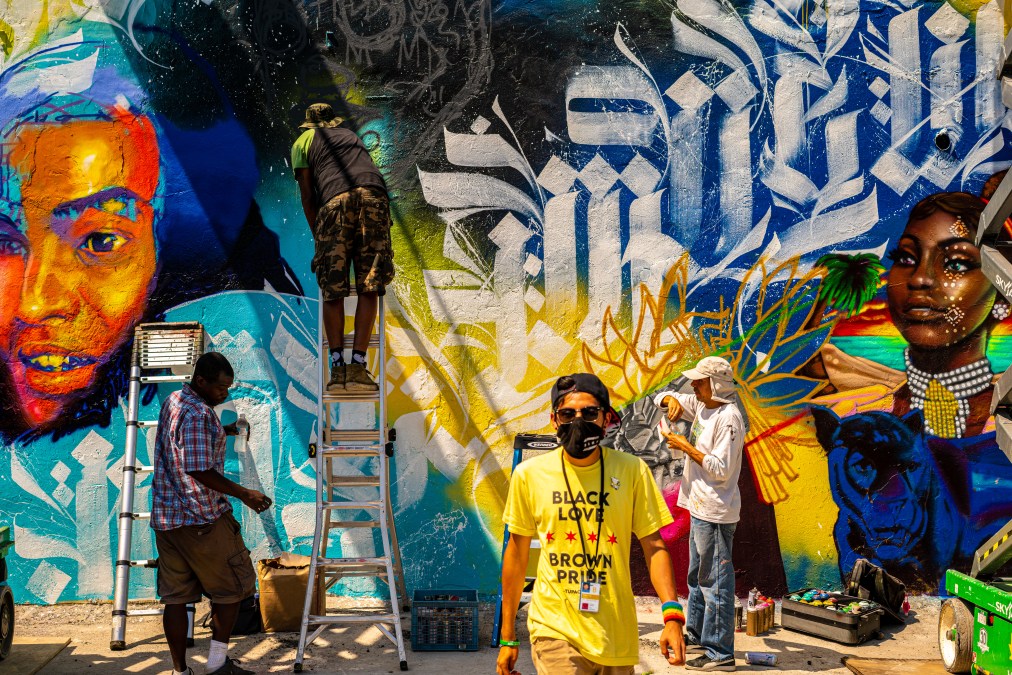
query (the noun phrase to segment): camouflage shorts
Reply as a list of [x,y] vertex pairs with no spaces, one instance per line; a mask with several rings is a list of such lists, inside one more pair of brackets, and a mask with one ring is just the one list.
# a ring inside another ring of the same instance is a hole
[[336,196],[320,209],[313,231],[315,247],[312,269],[316,274],[322,297],[325,301],[341,299],[350,295],[350,271],[353,266],[357,293],[382,293],[394,277],[393,254],[390,235],[391,222],[388,198],[381,190],[365,187],[358,187]]

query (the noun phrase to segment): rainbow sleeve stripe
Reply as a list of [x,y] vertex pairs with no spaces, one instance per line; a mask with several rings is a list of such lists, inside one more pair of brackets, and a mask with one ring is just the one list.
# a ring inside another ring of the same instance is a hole
[[664,622],[675,621],[681,624],[685,625],[685,616],[681,604],[674,601],[670,601],[662,603],[662,613]]

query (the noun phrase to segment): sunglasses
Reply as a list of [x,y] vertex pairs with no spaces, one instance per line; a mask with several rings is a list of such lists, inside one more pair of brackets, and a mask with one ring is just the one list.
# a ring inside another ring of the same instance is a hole
[[581,409],[565,408],[557,409],[555,413],[558,419],[563,423],[573,422],[579,412],[584,420],[596,420],[602,412],[603,408],[599,406],[589,406]]

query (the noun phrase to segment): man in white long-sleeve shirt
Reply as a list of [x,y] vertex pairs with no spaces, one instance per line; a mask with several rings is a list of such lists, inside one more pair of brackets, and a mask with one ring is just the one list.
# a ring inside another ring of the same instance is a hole
[[673,433],[664,434],[672,451],[683,451],[688,458],[681,480],[678,505],[690,511],[690,555],[688,577],[689,592],[685,641],[687,653],[696,652],[700,656],[687,662],[686,669],[709,671],[734,671],[734,572],[732,560],[733,537],[740,511],[740,496],[738,486],[745,432],[744,420],[735,402],[736,395],[732,369],[726,360],[713,356],[702,359],[694,368],[681,373],[692,381],[693,394],[662,392],[654,400],[672,422],[682,419],[692,422],[689,438]]

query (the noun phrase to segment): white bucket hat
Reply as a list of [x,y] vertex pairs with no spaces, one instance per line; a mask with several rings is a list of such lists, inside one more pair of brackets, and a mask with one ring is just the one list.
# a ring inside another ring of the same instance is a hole
[[709,379],[711,384],[712,397],[714,401],[725,403],[732,403],[736,392],[733,371],[728,361],[722,358],[714,356],[708,356],[699,361],[694,368],[684,371],[682,375],[692,380]]

